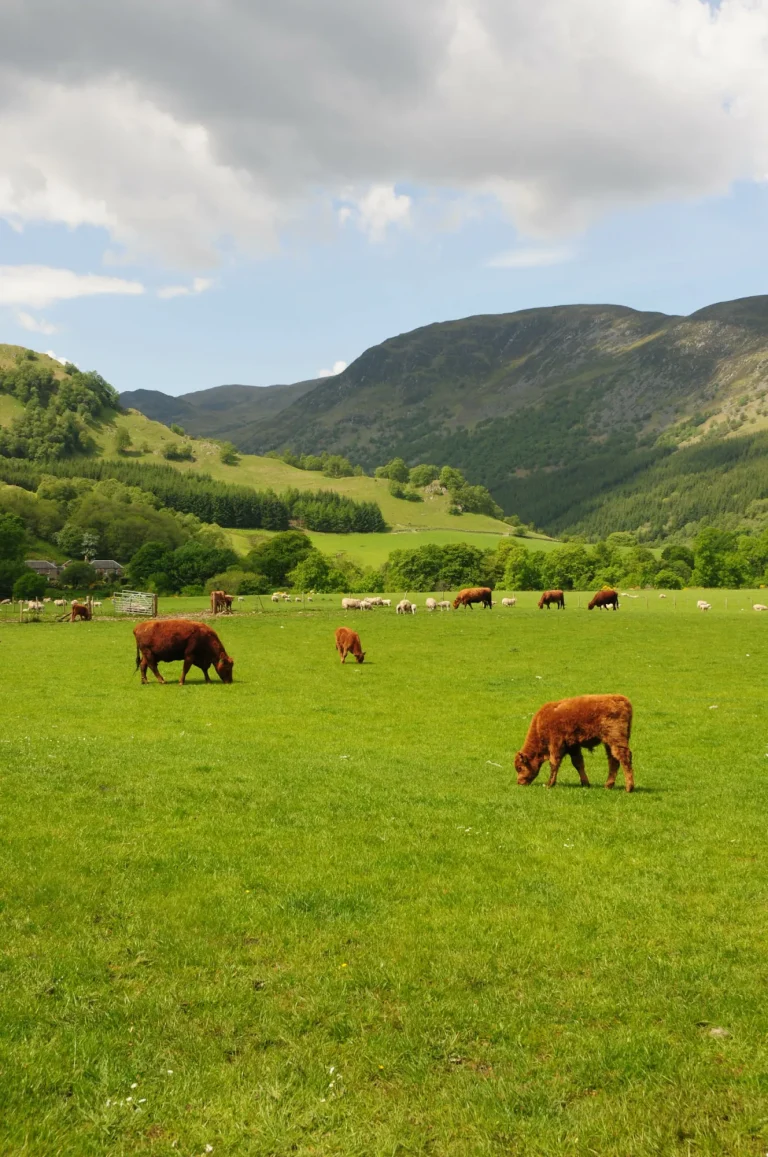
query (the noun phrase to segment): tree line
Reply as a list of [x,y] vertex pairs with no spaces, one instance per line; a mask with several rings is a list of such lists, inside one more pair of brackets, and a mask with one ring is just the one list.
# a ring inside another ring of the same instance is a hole
[[312,492],[291,490],[279,496],[271,489],[260,491],[248,487],[214,480],[210,475],[196,472],[182,472],[165,465],[101,459],[68,461],[50,461],[43,464],[0,458],[0,481],[30,490],[37,490],[45,473],[66,479],[79,477],[96,481],[113,479],[153,495],[160,505],[172,511],[193,515],[202,522],[238,529],[287,530],[291,521],[299,521],[306,529],[342,533],[387,531],[387,526],[377,503],[361,502],[329,490]]

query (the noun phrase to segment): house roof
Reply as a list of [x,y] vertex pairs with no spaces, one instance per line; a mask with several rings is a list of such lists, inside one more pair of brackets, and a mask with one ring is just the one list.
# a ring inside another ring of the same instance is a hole
[[100,568],[105,569],[107,568],[122,569],[122,565],[114,560],[92,560],[91,565],[98,570]]

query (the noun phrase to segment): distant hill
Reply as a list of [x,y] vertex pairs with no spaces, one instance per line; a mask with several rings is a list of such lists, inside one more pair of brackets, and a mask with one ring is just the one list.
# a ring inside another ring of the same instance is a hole
[[[267,389],[223,386],[168,401],[194,408],[175,418],[197,434],[226,437],[251,454],[286,448],[301,452],[337,451],[370,469],[397,454],[411,462],[448,463],[464,470],[472,481],[486,484],[504,508],[553,532],[594,525],[598,507],[609,494],[644,492],[646,475],[679,447],[768,430],[768,295],[715,304],[684,318],[612,305],[574,305],[481,316],[430,325],[390,339],[366,351],[339,376]],[[648,524],[661,525],[673,499],[668,494]],[[749,471],[762,456],[762,439],[752,442]],[[664,478],[672,477],[675,468],[666,464]]]
[[121,406],[138,410],[154,420],[167,424],[176,423],[192,434],[231,440],[240,446],[243,428],[271,418],[318,385],[322,379],[312,381],[262,387],[234,384],[220,386],[175,397],[157,391],[141,389],[123,392],[120,396]]

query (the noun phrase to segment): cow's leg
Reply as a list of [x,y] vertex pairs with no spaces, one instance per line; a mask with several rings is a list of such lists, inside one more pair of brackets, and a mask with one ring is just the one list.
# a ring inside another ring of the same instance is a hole
[[[615,759],[620,763],[623,771],[625,783],[625,791],[632,792],[635,786],[634,779],[631,750],[627,747],[614,745],[611,749],[611,753]],[[614,782],[616,773],[614,771]],[[614,786],[611,782],[610,786]]]
[[569,750],[568,754],[573,765],[579,775],[581,785],[587,787],[591,786],[585,771],[583,756],[581,747],[577,745]]
[[184,658],[182,673],[180,678],[179,683],[182,687],[185,683],[185,680],[190,668],[193,664],[191,659],[187,657]]
[[550,789],[555,786],[560,764],[562,760],[562,753],[550,750],[549,758],[550,766],[550,775],[547,785]]
[[618,771],[620,766],[620,762],[613,754],[610,745],[604,742],[604,746],[608,761],[608,778],[605,785],[607,789],[613,789]]
[[341,663],[344,664],[347,656],[348,651],[346,647],[342,646],[339,650],[340,650],[341,659]]
[[165,681],[158,669],[156,661],[153,656],[149,655],[143,653],[143,657],[141,666],[142,676],[142,681],[146,683],[146,670],[148,666],[159,683],[163,684]]

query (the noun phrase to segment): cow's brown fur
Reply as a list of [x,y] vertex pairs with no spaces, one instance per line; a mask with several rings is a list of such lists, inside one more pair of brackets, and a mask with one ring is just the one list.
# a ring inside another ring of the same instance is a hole
[[492,608],[492,592],[490,588],[484,587],[479,587],[475,588],[466,588],[461,590],[453,602],[453,608],[457,609],[460,605],[466,608],[472,609],[472,603],[482,603],[483,607]]
[[211,608],[214,614],[221,613],[231,613],[234,596],[228,595],[223,591],[217,590],[211,592]]
[[560,764],[565,755],[569,756],[578,773],[583,786],[590,786],[584,768],[582,748],[591,750],[603,742],[608,758],[609,771],[606,787],[613,788],[620,764],[623,770],[626,792],[634,791],[634,781],[631,750],[629,746],[632,720],[632,704],[623,695],[586,695],[547,703],[533,716],[523,747],[514,758],[518,785],[526,786],[536,778],[543,763],[550,762],[549,788],[555,785]]
[[602,609],[612,606],[614,610],[619,610],[619,596],[617,591],[612,589],[604,589],[597,592],[593,597],[588,605],[588,609],[590,610],[596,607]]
[[74,602],[71,607],[70,618],[70,622],[74,622],[80,619],[86,621],[91,621],[92,617],[91,610],[89,606],[85,604],[81,604]]
[[165,683],[157,668],[158,662],[183,661],[183,669],[179,682],[183,686],[190,667],[194,664],[203,671],[206,682],[211,682],[208,670],[213,665],[223,683],[232,683],[233,660],[226,652],[216,632],[206,624],[183,619],[155,620],[139,624],[134,628],[137,650],[136,665],[141,671],[141,682],[147,683],[146,672],[148,667],[160,683]]
[[338,627],[335,632],[335,642],[336,648],[341,657],[341,662],[345,663],[346,658],[349,653],[353,655],[358,663],[364,662],[365,654],[361,648],[361,641],[359,635],[355,632],[345,627]]
[[549,610],[550,604],[555,604],[560,609],[565,609],[564,591],[557,589],[543,592],[538,604],[539,610],[545,607]]

